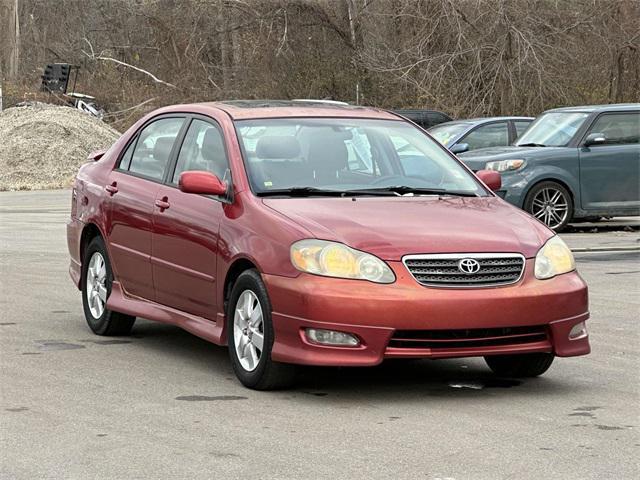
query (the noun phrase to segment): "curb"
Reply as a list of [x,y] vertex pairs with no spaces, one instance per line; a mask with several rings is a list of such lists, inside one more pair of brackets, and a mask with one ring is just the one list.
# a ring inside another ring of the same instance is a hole
[[636,246],[632,245],[633,246],[622,246],[614,247],[616,246],[608,247],[585,247],[571,248],[571,251],[575,253],[603,252],[632,252],[636,251],[640,252],[640,245]]

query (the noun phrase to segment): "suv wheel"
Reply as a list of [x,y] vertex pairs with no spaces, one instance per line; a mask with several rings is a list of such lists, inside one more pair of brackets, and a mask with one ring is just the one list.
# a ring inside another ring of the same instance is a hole
[[93,332],[98,335],[110,336],[125,335],[129,334],[135,321],[135,317],[106,309],[106,303],[111,291],[113,276],[110,264],[104,243],[101,237],[96,237],[90,243],[85,252],[82,267],[82,294],[84,314],[88,325]]
[[259,273],[255,269],[244,271],[239,277],[233,287],[228,305],[227,316],[227,337],[230,356],[234,372],[244,386],[258,390],[270,390],[290,386],[293,382],[296,368],[292,365],[275,362],[271,360],[271,352],[274,340],[274,332],[271,317],[271,307],[267,292]]
[[551,181],[546,181],[535,185],[527,195],[524,204],[524,209],[538,220],[545,224],[551,229],[558,232],[565,228],[571,219],[573,212],[573,202],[570,194],[566,188],[558,183]]

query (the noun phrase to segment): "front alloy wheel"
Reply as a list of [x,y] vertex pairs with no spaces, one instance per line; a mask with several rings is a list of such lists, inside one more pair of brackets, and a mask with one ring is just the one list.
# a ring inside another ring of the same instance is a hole
[[240,274],[235,282],[231,291],[227,308],[227,339],[232,366],[236,375],[243,385],[249,388],[260,390],[268,390],[287,387],[294,381],[295,369],[293,365],[275,362],[271,358],[271,353],[274,342],[274,332],[271,315],[271,305],[266,288],[258,271],[254,269],[249,269]]
[[561,231],[570,221],[573,211],[573,206],[571,197],[568,191],[560,184],[553,182],[542,182],[534,187],[529,193],[525,202],[525,210],[537,219],[555,231]]
[[234,345],[238,359],[241,365],[245,370],[250,372],[255,370],[259,363],[264,346],[264,333],[262,308],[256,295],[250,290],[245,290],[240,296],[234,314]]

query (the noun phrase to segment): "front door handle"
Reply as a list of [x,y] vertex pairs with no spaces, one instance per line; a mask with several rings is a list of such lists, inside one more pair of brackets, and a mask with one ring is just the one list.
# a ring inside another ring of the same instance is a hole
[[169,208],[170,206],[170,204],[167,197],[163,197],[162,200],[157,199],[155,202],[155,205],[162,211]]
[[112,196],[116,193],[118,192],[117,183],[118,182],[113,182],[112,184],[105,186],[105,190]]

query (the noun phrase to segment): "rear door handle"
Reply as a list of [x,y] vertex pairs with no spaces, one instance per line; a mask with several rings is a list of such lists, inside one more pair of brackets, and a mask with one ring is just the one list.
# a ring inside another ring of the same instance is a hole
[[117,184],[118,183],[114,182],[112,184],[105,186],[105,190],[112,196],[116,193],[118,192]]
[[167,197],[163,197],[163,199],[161,200],[157,200],[155,201],[155,205],[162,211],[169,208],[170,206],[170,204]]

